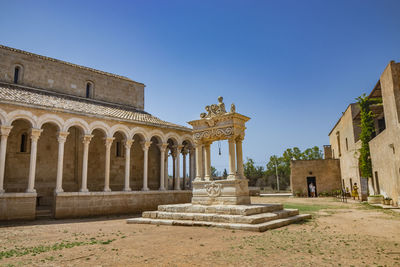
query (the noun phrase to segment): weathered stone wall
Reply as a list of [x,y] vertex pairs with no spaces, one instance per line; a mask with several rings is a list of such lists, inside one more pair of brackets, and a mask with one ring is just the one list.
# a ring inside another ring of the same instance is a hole
[[21,76],[19,84],[83,97],[86,97],[86,85],[88,81],[92,82],[94,86],[94,90],[93,99],[110,102],[123,104],[132,106],[142,110],[144,109],[144,85],[127,79],[115,77],[114,75],[108,75],[82,67],[68,63],[39,56],[17,50],[12,50],[8,48],[0,46],[0,81],[14,83],[14,68],[19,65],[22,69],[20,72]]
[[297,160],[291,161],[291,175],[290,180],[292,193],[295,194],[300,191],[303,195],[307,195],[308,190],[307,183],[307,177],[316,177],[316,188],[318,194],[325,192],[330,193],[334,190],[341,189],[341,184],[340,161],[337,159],[322,159],[320,160]]
[[393,200],[393,204],[399,205],[400,197],[400,158],[398,155],[400,152],[400,129],[399,118],[400,102],[397,101],[400,96],[400,82],[399,78],[400,72],[400,64],[398,63],[391,62],[384,71],[380,78],[386,125],[386,129],[369,142],[373,169],[373,180],[375,192],[377,191],[376,176],[378,176],[378,178],[380,193],[387,197],[391,197]]
[[[359,112],[359,108],[357,104],[350,104],[335,127],[330,133],[329,138],[334,158],[340,160],[340,167],[342,183],[351,190],[352,184],[357,183],[359,188],[361,183],[358,165],[358,156],[359,158],[358,150],[362,144],[358,139],[359,129],[358,125],[354,120],[355,115]],[[339,142],[340,144],[340,156],[339,153]],[[340,139],[338,143],[338,135]],[[346,145],[346,138],[347,140],[347,148]]]
[[120,214],[133,214],[150,210],[156,210],[158,205],[167,204],[188,203],[191,201],[192,193],[191,191],[148,191],[146,192],[96,192],[82,193],[78,192],[70,193],[60,193],[56,196],[55,213],[55,218],[70,218],[94,216]]
[[4,194],[0,194],[0,220],[19,220],[17,219],[31,220],[35,219],[36,211],[36,193],[6,193]]

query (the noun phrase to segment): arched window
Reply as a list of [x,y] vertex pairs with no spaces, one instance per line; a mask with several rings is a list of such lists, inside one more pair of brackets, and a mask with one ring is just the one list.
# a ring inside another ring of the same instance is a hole
[[21,134],[20,147],[20,152],[27,152],[28,136],[29,135],[25,132]]
[[17,84],[18,84],[19,80],[20,80],[21,68],[18,66],[17,65],[14,69],[14,83]]
[[87,82],[86,85],[86,98],[93,98],[93,84],[91,82]]

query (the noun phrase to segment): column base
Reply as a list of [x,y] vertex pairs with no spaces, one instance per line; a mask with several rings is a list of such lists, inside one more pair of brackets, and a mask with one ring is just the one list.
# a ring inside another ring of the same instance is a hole
[[80,192],[89,192],[89,191],[86,187],[86,189],[81,188],[83,189],[80,189]]
[[125,192],[129,192],[133,190],[130,188],[124,188],[123,191]]
[[228,180],[233,180],[240,179],[240,177],[236,174],[229,174],[227,177]]
[[112,190],[108,187],[109,188],[104,188],[103,192],[104,191],[105,192],[111,192]]
[[142,191],[149,191],[151,189],[147,188],[142,188],[141,192]]
[[56,190],[53,192],[57,193],[61,193],[65,191],[61,188],[58,189],[54,189]]
[[0,189],[0,194],[6,193],[5,192],[5,190],[4,189]]
[[26,193],[36,193],[36,189],[28,189],[27,188]]
[[159,188],[159,191],[165,191],[167,190],[163,187],[164,188]]

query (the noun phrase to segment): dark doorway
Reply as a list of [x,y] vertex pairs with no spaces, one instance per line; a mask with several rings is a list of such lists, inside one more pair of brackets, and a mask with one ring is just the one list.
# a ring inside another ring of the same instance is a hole
[[308,197],[311,197],[310,185],[312,182],[315,187],[315,197],[317,197],[318,196],[317,191],[316,177],[307,177],[307,183]]

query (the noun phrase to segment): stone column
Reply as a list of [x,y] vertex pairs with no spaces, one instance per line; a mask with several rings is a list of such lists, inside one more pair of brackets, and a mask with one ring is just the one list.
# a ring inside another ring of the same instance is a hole
[[236,178],[236,174],[235,157],[235,142],[234,138],[230,138],[228,141],[229,145],[229,168],[228,179],[234,179]]
[[83,154],[82,173],[82,182],[80,192],[88,192],[87,183],[88,162],[89,146],[90,142],[93,137],[93,135],[84,135],[82,139],[83,147]]
[[186,156],[188,152],[186,148],[184,148],[182,152],[183,160],[183,184],[182,189],[185,190],[186,188],[186,179],[187,177],[186,170],[187,172],[186,167]]
[[116,138],[110,137],[112,138],[109,137],[105,138],[106,153],[105,156],[105,177],[104,192],[111,192],[110,185],[110,152],[113,141]]
[[58,155],[57,172],[56,185],[55,192],[58,193],[62,192],[64,191],[62,187],[63,169],[64,148],[65,143],[68,135],[69,135],[69,132],[58,132],[58,139],[57,137],[58,143]]
[[31,145],[30,164],[29,175],[27,193],[34,193],[37,191],[34,189],[35,177],[36,168],[37,154],[37,143],[41,133],[44,130],[40,129],[32,128],[31,131]]
[[196,162],[195,161],[195,148],[191,147],[193,148],[190,148],[190,180],[189,184],[190,190],[192,187],[192,183],[195,178],[196,174],[195,167]]
[[132,143],[135,141],[133,140],[125,140],[124,147],[125,145],[125,174],[124,187],[124,191],[131,191],[130,184],[130,154]]
[[176,151],[175,168],[175,190],[181,190],[180,183],[180,158],[181,148],[182,150],[183,146],[179,145],[177,146],[176,147]]
[[202,144],[200,143],[196,143],[195,147],[196,157],[196,176],[195,181],[201,181],[202,179],[202,172],[201,174],[202,166]]
[[13,126],[0,126],[1,141],[0,146],[0,194],[5,192],[4,187],[4,181],[5,167],[6,153],[7,143],[8,137]]
[[173,147],[171,151],[172,163],[172,190],[176,189],[175,188],[176,176],[176,149],[174,148]]
[[205,167],[205,177],[204,175],[205,181],[210,181],[211,175],[211,166],[210,149],[210,143],[206,143],[205,145],[204,143],[205,154],[204,152],[205,157],[204,161]]
[[158,145],[160,150],[160,186],[159,190],[164,191],[165,189],[165,176],[164,178],[165,172],[165,154],[168,144],[169,143],[163,143]]
[[243,179],[244,177],[243,159],[242,146],[242,142],[243,140],[240,136],[237,140],[236,138],[236,147],[237,165],[237,170],[239,178]]
[[169,183],[168,166],[168,157],[169,149],[167,148],[165,152],[164,171],[164,185],[167,191],[168,189],[169,191]]
[[144,161],[143,178],[143,186],[142,191],[149,191],[148,184],[148,151],[150,146],[152,142],[150,141],[141,142],[144,153]]

